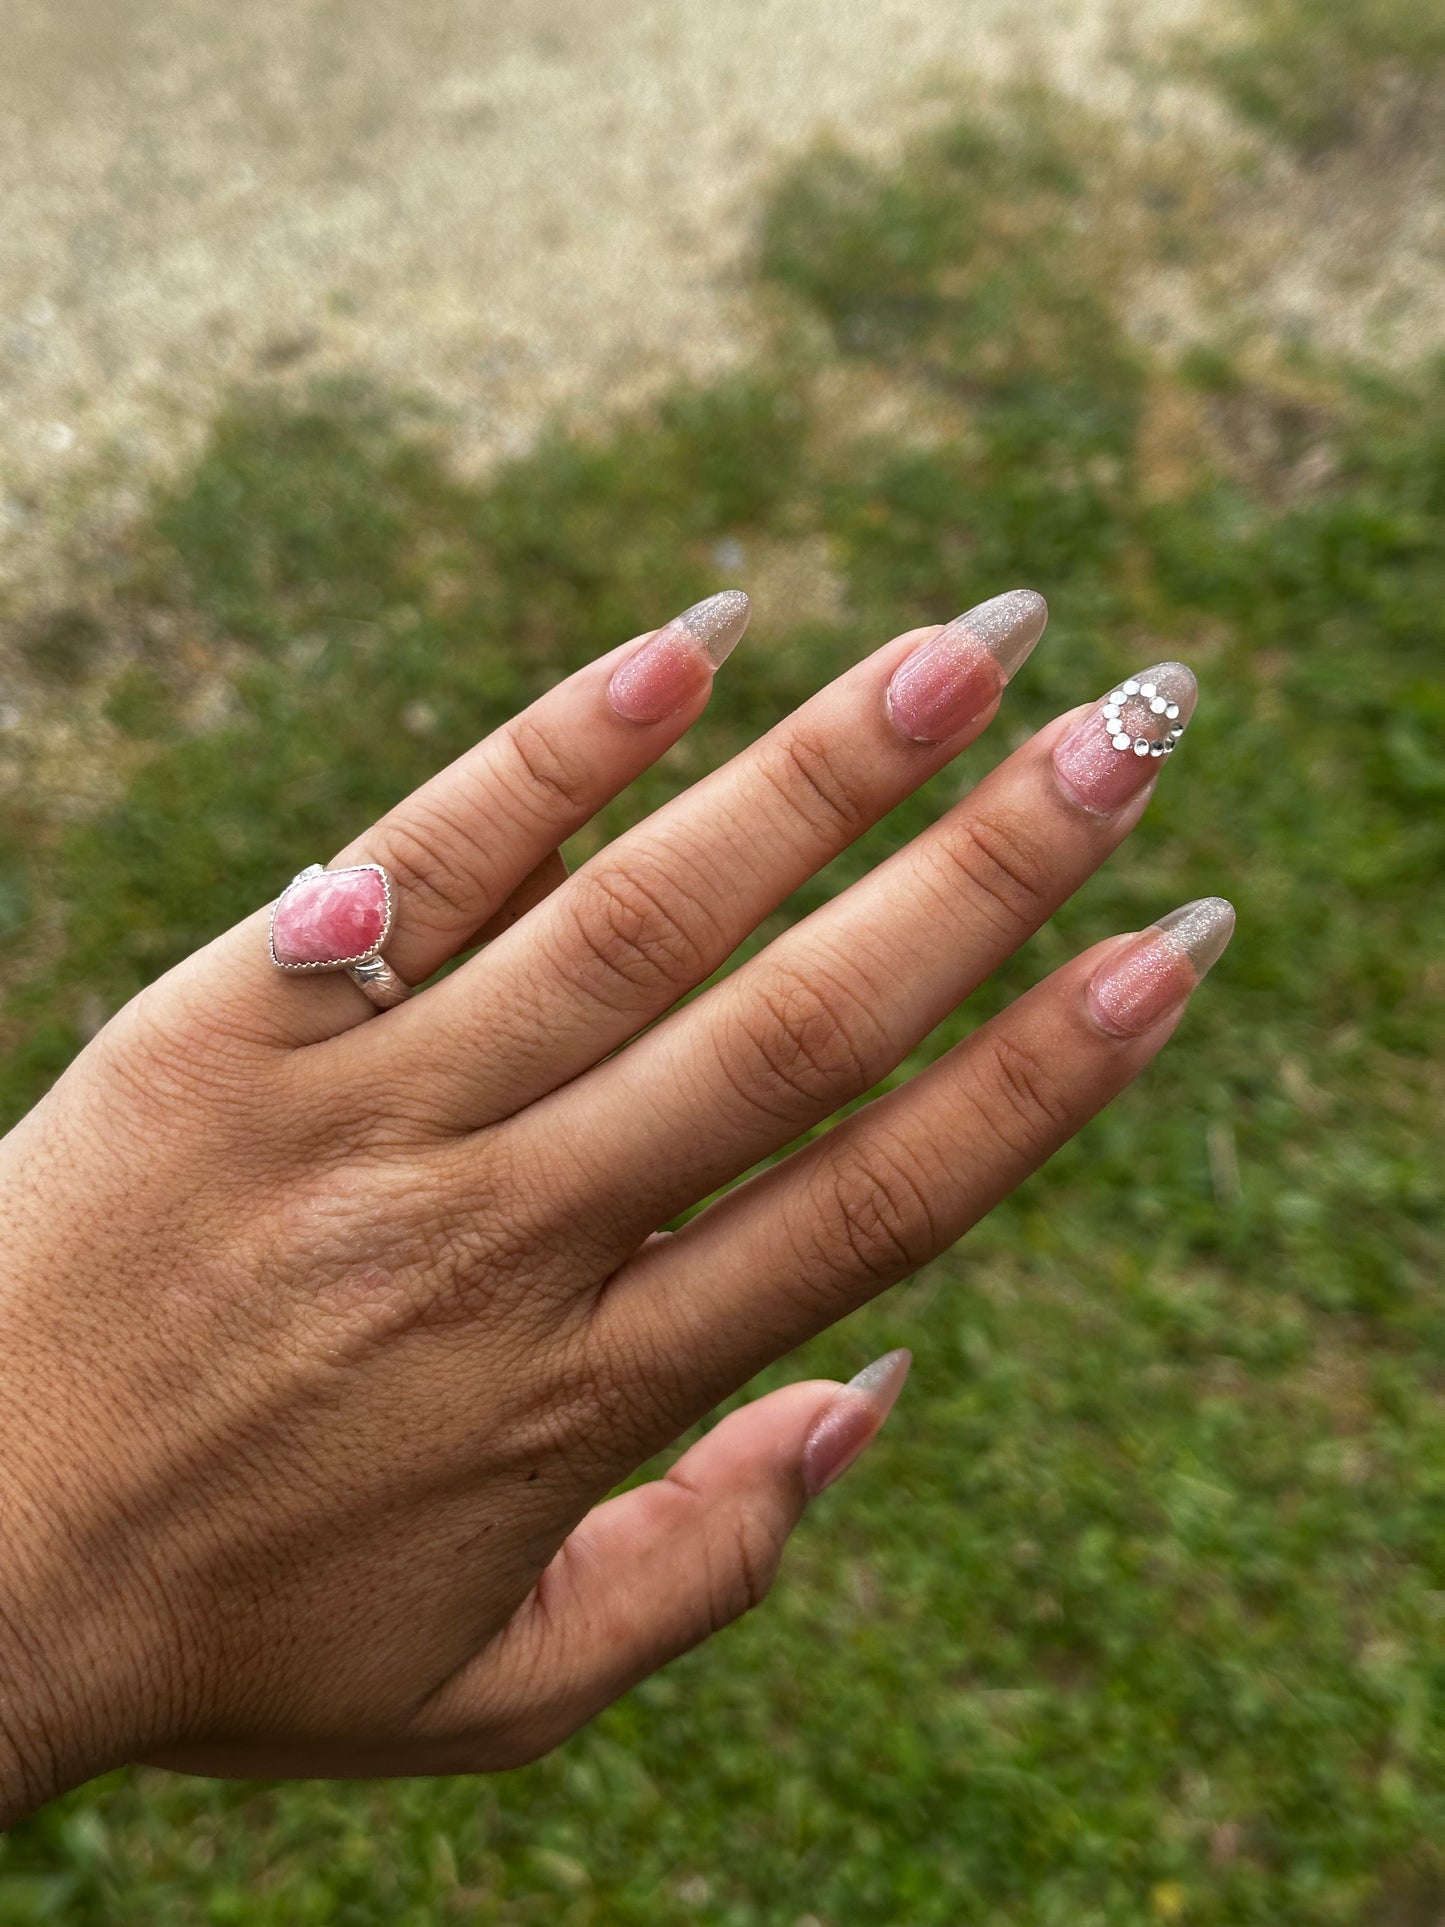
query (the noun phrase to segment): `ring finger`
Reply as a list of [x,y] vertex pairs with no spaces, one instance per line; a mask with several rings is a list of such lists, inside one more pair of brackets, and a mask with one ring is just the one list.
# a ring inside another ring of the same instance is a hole
[[[379,864],[391,874],[399,907],[395,932],[385,946],[386,963],[408,984],[417,984],[506,919],[509,905],[519,912],[564,876],[557,847],[665,751],[692,724],[707,702],[713,675],[746,628],[750,604],[743,593],[729,590],[697,604],[653,633],[623,645],[563,681],[405,799],[339,854],[327,869]],[[266,913],[257,913],[204,952],[197,969],[212,969],[218,946],[229,966],[240,955],[245,967],[229,969],[234,996],[251,1007],[233,1014],[284,1044],[319,1043],[374,1013],[359,989],[342,974],[308,968],[288,984],[264,967]],[[345,920],[346,901],[319,893],[306,908],[299,939],[325,947],[328,918]]]

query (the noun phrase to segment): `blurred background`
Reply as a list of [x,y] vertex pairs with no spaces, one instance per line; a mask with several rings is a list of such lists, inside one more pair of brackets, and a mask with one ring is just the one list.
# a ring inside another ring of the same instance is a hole
[[770,1605],[642,1689],[548,1761],[498,1781],[230,1787],[129,1772],[60,1801],[0,1843],[0,1922],[161,1927],[529,1927],[927,1927],[1269,1923],[1436,1927],[1445,1917],[1445,1310],[1440,1278],[1445,717],[1445,0],[1058,0],[1024,9],[1001,0],[413,1],[404,16],[357,0],[0,5],[0,1104],[17,1116],[124,998],[576,663],[720,586],[747,587],[757,612],[702,724],[576,846],[585,852],[728,755],[880,639],[1021,583],[1046,592],[1054,620],[987,740],[787,906],[765,938],[895,847],[1047,717],[1160,656],[1194,664],[1200,714],[1133,843],[920,1056],[921,1062],[1083,944],[1208,892],[1237,901],[1238,938],[1152,1073],[962,1246],[772,1375],[847,1374],[889,1345],[913,1346],[916,1372],[882,1443],[803,1525]]

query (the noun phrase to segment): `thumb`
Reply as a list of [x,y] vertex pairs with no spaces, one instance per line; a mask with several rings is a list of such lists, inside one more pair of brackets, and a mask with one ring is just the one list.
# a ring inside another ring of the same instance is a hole
[[789,1535],[810,1500],[850,1466],[881,1429],[906,1380],[912,1355],[903,1349],[884,1355],[846,1385],[814,1380],[778,1390],[727,1416],[660,1479],[601,1503],[575,1527],[504,1634],[445,1691],[447,1723],[507,1734],[505,1764],[519,1764],[555,1746],[631,1686],[761,1602],[772,1585]]

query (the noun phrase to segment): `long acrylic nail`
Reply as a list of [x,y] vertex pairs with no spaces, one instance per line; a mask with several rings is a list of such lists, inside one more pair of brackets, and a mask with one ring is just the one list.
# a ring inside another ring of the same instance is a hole
[[690,607],[656,632],[616,669],[608,685],[608,698],[616,713],[628,721],[651,723],[665,718],[703,690],[744,633],[750,616],[750,600],[742,591],[728,590],[712,596]]
[[1139,795],[1153,781],[1162,760],[1174,752],[1194,712],[1198,691],[1193,673],[1181,662],[1164,662],[1121,681],[1056,747],[1053,757],[1055,771],[1066,792],[1092,812],[1110,814]]
[[899,1396],[911,1366],[911,1353],[904,1348],[887,1353],[862,1370],[840,1390],[808,1435],[803,1454],[803,1476],[809,1498],[817,1496],[851,1466],[880,1431]]
[[1003,688],[1034,648],[1046,625],[1048,610],[1044,598],[1032,590],[1014,590],[992,598],[951,621],[940,633],[915,648],[894,673],[886,694],[888,716],[900,733],[916,743],[940,743],[953,736],[996,701]]
[[1204,898],[1172,911],[1134,939],[1129,947],[1110,956],[1090,980],[1088,995],[1094,1016],[1105,1030],[1122,1037],[1136,1037],[1158,1025],[1183,1004],[1227,947],[1235,926],[1235,911],[1223,898]]

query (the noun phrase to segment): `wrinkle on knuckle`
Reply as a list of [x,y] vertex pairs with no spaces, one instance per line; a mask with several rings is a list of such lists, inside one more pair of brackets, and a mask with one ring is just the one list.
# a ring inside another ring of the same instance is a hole
[[103,1066],[118,1095],[125,1093],[149,1127],[173,1132],[179,1119],[225,1106],[245,1113],[254,1106],[258,1079],[257,1052],[229,1037],[215,1021],[214,992],[183,972],[146,988],[118,1012],[88,1047],[91,1062]]
[[524,1240],[501,1212],[458,1214],[438,1187],[414,1183],[406,1206],[398,1209],[394,1226],[364,1228],[340,1221],[328,1229],[325,1213],[313,1213],[307,1231],[310,1294],[326,1316],[336,1362],[353,1364],[391,1344],[423,1330],[471,1324],[517,1293],[517,1277],[528,1275],[529,1254]]
[[787,1120],[823,1105],[827,1110],[869,1088],[888,1067],[887,1039],[865,996],[821,968],[777,970],[744,993],[743,1010],[731,1032],[718,1040],[728,1080],[753,1107]]
[[780,1565],[785,1542],[763,1509],[745,1502],[710,1521],[707,1569],[708,1632],[713,1635],[761,1605],[770,1593]]
[[434,804],[413,800],[404,819],[387,826],[385,859],[410,923],[414,918],[449,929],[461,922],[473,922],[480,911],[483,891],[480,879],[490,869],[473,835],[463,824]]
[[649,1008],[658,994],[679,995],[706,975],[711,966],[712,922],[698,901],[655,866],[634,856],[625,868],[604,867],[575,879],[564,904],[570,919],[570,937],[590,971],[589,992],[617,1009]]
[[582,1334],[563,1373],[552,1378],[550,1398],[558,1446],[574,1463],[601,1468],[608,1480],[616,1476],[619,1465],[635,1465],[676,1436],[693,1412],[682,1370],[655,1344],[642,1345],[635,1336],[619,1351],[617,1341],[602,1350]]
[[537,721],[524,715],[514,719],[503,737],[514,759],[516,776],[521,780],[513,788],[524,808],[548,822],[555,822],[559,817],[568,820],[591,813],[593,780],[589,765],[575,757]]
[[1045,856],[1016,820],[1004,814],[972,813],[954,834],[940,840],[938,854],[953,872],[961,874],[974,906],[993,912],[1002,933],[1015,941],[1038,922],[1045,908],[1043,881],[1048,869]]
[[975,1105],[985,1123],[1013,1154],[1035,1163],[1050,1154],[1061,1134],[1066,1133],[1072,1122],[1071,1108],[1054,1072],[1034,1049],[1003,1031],[992,1042],[982,1091],[973,1093]]
[[850,841],[872,822],[874,813],[855,775],[847,767],[836,745],[825,736],[795,724],[761,764],[761,772],[820,841],[832,848],[842,837]]
[[815,1204],[815,1243],[827,1267],[837,1276],[870,1284],[885,1285],[913,1272],[940,1248],[927,1183],[913,1156],[903,1146],[882,1140],[837,1154],[825,1163],[820,1180],[824,1192]]

